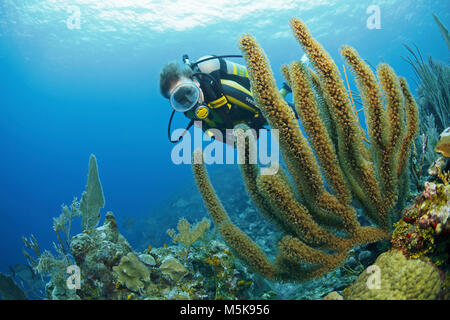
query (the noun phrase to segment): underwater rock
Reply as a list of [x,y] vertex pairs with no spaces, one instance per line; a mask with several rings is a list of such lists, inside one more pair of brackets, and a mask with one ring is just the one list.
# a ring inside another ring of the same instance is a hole
[[84,260],[92,258],[91,254],[97,255],[102,251],[115,252],[112,256],[104,257],[108,260],[102,262],[110,266],[117,264],[121,257],[131,251],[132,251],[131,247],[126,239],[119,233],[115,219],[115,218],[112,212],[107,212],[104,225],[92,230],[75,235],[71,240],[70,247],[71,252],[78,263],[83,263]]
[[[419,209],[426,209],[422,215],[419,220],[419,224],[422,229],[426,228],[431,225],[433,226],[437,234],[439,234],[444,230],[449,230],[448,219],[450,212],[450,185],[445,186],[441,185],[431,184],[434,186],[432,187],[425,188],[424,195],[425,198],[431,201],[424,202],[420,205]],[[431,188],[433,192],[428,191]]]
[[358,256],[358,260],[365,266],[369,264],[371,262],[372,254],[370,251],[366,250],[362,251],[361,251]]
[[435,151],[443,155],[441,156],[447,157],[445,158],[450,158],[450,127],[446,129],[441,133],[440,138],[440,139],[436,145],[435,150]]
[[[374,277],[374,272],[367,269],[360,275],[356,281],[343,291],[343,297],[348,300],[409,300],[414,299],[428,300],[437,299],[441,290],[442,280],[439,272],[437,268],[431,264],[418,259],[407,259],[399,250],[391,250],[380,255],[373,264],[379,268]],[[372,281],[378,274],[380,281]],[[375,287],[370,287],[372,283]]]
[[22,289],[14,282],[13,278],[4,274],[0,272],[0,298],[4,300],[27,300],[27,298]]
[[46,285],[46,290],[47,294],[51,299],[52,300],[81,300],[81,298],[77,295],[75,290],[70,290],[69,288],[68,290],[66,286],[60,284],[56,284],[51,281]]
[[136,255],[130,252],[125,256],[123,256],[118,266],[113,267],[114,272],[118,275],[118,281],[126,286],[130,291],[138,292],[144,288],[144,281],[150,281],[150,273],[146,266],[141,262],[139,260]]
[[171,279],[176,282],[182,278],[187,272],[188,270],[176,259],[172,257],[170,257],[163,262],[160,267],[161,272],[166,275]]
[[233,254],[223,241],[219,240],[216,233],[208,231],[206,235],[192,245],[188,259],[176,259],[184,256],[185,247],[181,244],[156,248],[152,248],[151,255],[156,259],[156,265],[151,270],[151,280],[144,289],[145,293],[139,298],[150,299],[225,299],[229,300],[258,298],[271,289],[264,279],[248,271]]
[[70,250],[77,264],[80,268],[82,273],[82,279],[84,282],[82,286],[84,295],[83,298],[98,298],[99,291],[102,297],[111,298],[116,297],[115,279],[112,270],[113,267],[118,265],[122,257],[133,251],[128,242],[119,232],[114,216],[112,212],[108,212],[103,225],[95,229],[83,232],[73,237],[70,244]]
[[145,264],[149,266],[154,266],[156,265],[156,261],[155,261],[154,257],[148,254],[142,254],[138,256],[139,260],[143,262]]
[[345,267],[353,269],[354,268],[358,265],[358,264],[355,258],[354,257],[350,257],[344,264]]
[[400,250],[408,257],[417,258],[427,257],[431,259],[433,263],[439,267],[448,265],[448,252],[450,244],[450,220],[448,219],[450,212],[450,185],[427,182],[425,186],[424,192],[418,196],[413,204],[403,210],[402,218],[393,226],[395,227],[391,241],[393,248]]

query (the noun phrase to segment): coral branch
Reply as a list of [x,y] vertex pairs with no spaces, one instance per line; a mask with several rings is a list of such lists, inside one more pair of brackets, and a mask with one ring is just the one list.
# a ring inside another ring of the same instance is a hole
[[[334,62],[318,42],[314,40],[303,22],[297,19],[291,19],[292,31],[305,51],[315,70],[310,69],[298,62],[282,66],[283,76],[292,88],[296,111],[307,138],[303,134],[293,111],[279,94],[269,63],[263,51],[252,36],[244,34],[239,43],[247,64],[254,99],[271,127],[279,131],[281,153],[286,164],[287,174],[281,167],[276,175],[260,175],[260,167],[249,160],[256,158],[255,138],[246,132],[249,128],[241,125],[236,132],[238,140],[245,141],[244,151],[238,148],[241,172],[249,195],[264,216],[276,225],[284,235],[278,244],[278,255],[273,264],[255,243],[232,223],[210,183],[206,169],[202,164],[202,154],[200,150],[195,150],[193,169],[198,188],[209,212],[221,235],[239,257],[265,277],[293,281],[315,278],[338,267],[347,257],[350,249],[357,245],[390,239],[390,215],[399,195],[400,186],[407,186],[405,170],[412,142],[417,132],[418,120],[417,106],[403,77],[398,79],[391,67],[385,64],[378,66],[378,82],[376,76],[353,48],[344,45],[341,52],[354,75],[366,115],[370,146],[364,142],[365,135],[356,118],[342,79]],[[359,204],[373,226],[360,226],[353,203]]]

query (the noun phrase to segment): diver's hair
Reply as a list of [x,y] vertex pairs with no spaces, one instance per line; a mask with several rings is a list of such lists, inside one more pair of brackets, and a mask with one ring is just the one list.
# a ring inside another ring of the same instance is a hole
[[166,98],[169,99],[169,92],[171,85],[179,80],[183,77],[190,79],[194,78],[193,77],[193,72],[191,68],[187,65],[181,66],[175,60],[166,64],[163,68],[160,74],[160,82],[159,80],[160,90],[161,94]]

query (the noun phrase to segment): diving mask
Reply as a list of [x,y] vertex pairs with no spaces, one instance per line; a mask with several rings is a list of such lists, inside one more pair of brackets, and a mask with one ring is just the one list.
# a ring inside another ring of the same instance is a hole
[[170,103],[172,107],[175,111],[181,112],[185,112],[190,110],[197,105],[200,97],[200,89],[195,83],[191,82],[183,82],[176,86],[172,91],[170,97]]

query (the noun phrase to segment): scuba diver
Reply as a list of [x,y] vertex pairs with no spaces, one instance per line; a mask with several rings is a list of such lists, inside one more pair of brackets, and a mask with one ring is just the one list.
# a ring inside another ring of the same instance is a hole
[[[254,100],[251,91],[247,68],[240,64],[229,61],[223,58],[242,57],[241,55],[213,56],[204,56],[194,63],[190,63],[188,55],[183,55],[184,66],[180,66],[177,62],[171,62],[165,65],[160,74],[160,90],[162,95],[170,101],[170,105],[174,109],[170,117],[168,128],[169,140],[173,143],[179,142],[195,121],[201,121],[203,131],[216,140],[223,142],[230,142],[234,143],[234,139],[227,139],[227,133],[231,135],[231,131],[225,129],[233,129],[236,124],[243,123],[256,131],[258,139],[258,131],[268,124]],[[171,140],[171,123],[175,112],[182,112],[187,118],[191,119],[183,134],[176,140]],[[283,88],[279,91],[283,98],[292,90],[283,82]],[[216,129],[223,134],[215,136],[209,129]]]

